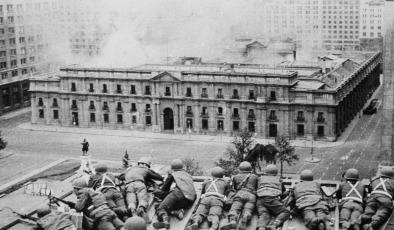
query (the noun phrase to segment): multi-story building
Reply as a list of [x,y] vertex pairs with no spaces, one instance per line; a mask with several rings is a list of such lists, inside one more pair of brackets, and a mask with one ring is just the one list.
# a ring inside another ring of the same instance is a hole
[[145,65],[129,69],[69,68],[61,68],[60,73],[46,78],[31,78],[32,123],[37,124],[120,129],[135,129],[143,131],[184,133],[189,131],[198,134],[207,134],[230,133],[246,127],[250,132],[255,132],[258,137],[271,138],[281,135],[292,138],[314,138],[323,140],[334,141],[343,131],[367,100],[366,90],[375,89],[379,84],[379,77],[381,62],[381,53],[376,53],[361,65],[347,60],[324,74],[320,70],[312,71],[303,78],[298,78],[298,72],[293,70],[264,68],[257,65],[200,64],[196,65]]
[[360,15],[360,49],[365,50],[382,49],[382,45],[384,32],[384,9],[386,5],[384,0],[364,0],[361,2]]

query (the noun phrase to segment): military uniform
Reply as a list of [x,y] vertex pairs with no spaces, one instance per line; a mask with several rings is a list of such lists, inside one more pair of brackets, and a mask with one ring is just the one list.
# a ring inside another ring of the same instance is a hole
[[217,229],[219,226],[220,217],[222,213],[225,195],[226,191],[229,189],[230,185],[228,180],[221,178],[211,178],[203,182],[202,189],[201,194],[202,194],[201,198],[200,203],[192,219],[198,225],[207,217],[208,222],[212,222],[211,229]]
[[307,228],[312,229],[316,229],[319,224],[320,223],[325,221],[329,213],[328,206],[327,202],[323,200],[320,183],[317,182],[312,180],[313,181],[303,181],[295,185],[293,191],[293,196],[296,201],[295,205],[298,210],[302,211],[304,222]]
[[78,199],[76,203],[75,208],[78,212],[83,212],[87,217],[93,219],[94,229],[101,230],[111,230],[120,229],[123,225],[123,223],[109,207],[108,208],[107,202],[105,197],[102,193],[94,191],[90,189],[83,188],[77,191],[77,197]]
[[37,226],[32,229],[37,230],[76,230],[76,228],[72,222],[71,221],[71,217],[69,214],[58,212],[54,212],[46,215],[40,218],[37,222]]
[[91,176],[88,183],[88,187],[90,187],[97,191],[99,191],[103,193],[108,203],[109,208],[113,210],[118,216],[123,217],[127,211],[123,195],[116,188],[115,182],[115,177],[113,174],[107,173],[103,173],[105,174],[96,174]]
[[258,180],[258,189],[257,191],[258,199],[256,204],[259,216],[257,227],[263,229],[269,225],[271,219],[271,215],[275,216],[276,218],[273,224],[276,228],[281,225],[290,217],[290,213],[283,203],[280,199],[280,195],[282,195],[283,189],[283,185],[278,176],[267,175],[269,176],[261,176]]
[[126,185],[126,197],[128,208],[133,212],[137,207],[137,201],[138,203],[138,207],[143,207],[145,211],[148,205],[148,198],[146,184],[147,180],[158,180],[162,181],[163,177],[152,170],[143,166],[138,165],[138,166],[128,168],[124,176],[125,181]]
[[394,186],[394,180],[389,178],[382,177],[378,177],[373,179],[370,183],[371,194],[368,198],[366,202],[366,206],[364,212],[361,217],[362,224],[366,224],[370,223],[370,226],[375,230],[379,229],[387,220],[391,214],[393,210],[393,206]]
[[349,229],[350,226],[357,224],[358,229],[358,219],[363,212],[364,209],[363,204],[363,200],[365,196],[365,189],[363,184],[359,181],[345,181],[341,183],[337,192],[337,197],[340,201],[339,205],[340,211],[339,222],[340,220],[341,229]]

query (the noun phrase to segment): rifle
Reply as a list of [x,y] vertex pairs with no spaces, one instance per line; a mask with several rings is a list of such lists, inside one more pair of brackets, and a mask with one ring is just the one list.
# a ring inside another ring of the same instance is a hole
[[34,217],[33,217],[27,214],[22,214],[15,211],[11,208],[7,207],[3,207],[5,208],[0,209],[1,212],[4,209],[9,209],[13,214],[17,215],[23,219],[28,219],[35,222],[39,219]]
[[71,209],[75,208],[76,204],[70,201],[67,201],[60,198],[54,197],[56,196],[48,195],[50,202],[54,202],[57,203],[57,201],[61,202],[67,205],[71,208],[73,208]]

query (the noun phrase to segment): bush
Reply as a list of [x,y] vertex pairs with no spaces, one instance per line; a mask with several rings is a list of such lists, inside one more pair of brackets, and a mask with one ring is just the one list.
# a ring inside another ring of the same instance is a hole
[[190,175],[195,176],[200,176],[204,173],[202,169],[199,165],[199,163],[195,161],[196,160],[188,157],[187,157],[183,159],[182,158],[182,163],[183,161],[185,171],[189,173]]

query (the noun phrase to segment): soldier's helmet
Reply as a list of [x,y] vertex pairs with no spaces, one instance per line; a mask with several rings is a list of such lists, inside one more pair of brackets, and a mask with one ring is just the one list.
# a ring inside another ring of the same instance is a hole
[[147,230],[147,226],[146,221],[142,218],[138,216],[135,216],[128,218],[125,223],[122,229],[127,230]]
[[182,160],[178,159],[174,159],[171,163],[171,169],[174,171],[178,171],[183,169],[183,164]]
[[238,168],[240,172],[252,172],[252,166],[249,162],[245,161],[241,162]]
[[75,179],[72,183],[73,187],[76,188],[85,188],[87,187],[87,183],[86,180],[85,180],[82,178],[79,178]]
[[149,169],[151,166],[151,162],[149,157],[141,157],[138,161],[137,163],[140,164],[144,164],[148,166]]
[[265,174],[270,175],[276,176],[278,174],[278,170],[276,165],[270,164],[265,168]]
[[390,167],[382,167],[382,169],[380,171],[380,176],[383,177],[393,178],[394,176],[394,170]]
[[98,163],[95,167],[95,171],[98,172],[103,173],[107,172],[108,167],[107,166],[105,163]]
[[359,171],[357,169],[351,168],[352,169],[348,169],[345,174],[344,177],[347,180],[359,180]]
[[40,218],[50,213],[51,213],[51,209],[49,205],[41,205],[37,208],[36,212],[37,210],[37,216]]
[[313,172],[310,170],[303,170],[300,174],[300,180],[303,181],[312,181],[314,180],[313,176]]
[[217,178],[223,178],[224,174],[224,170],[220,167],[214,167],[211,172],[211,176]]

